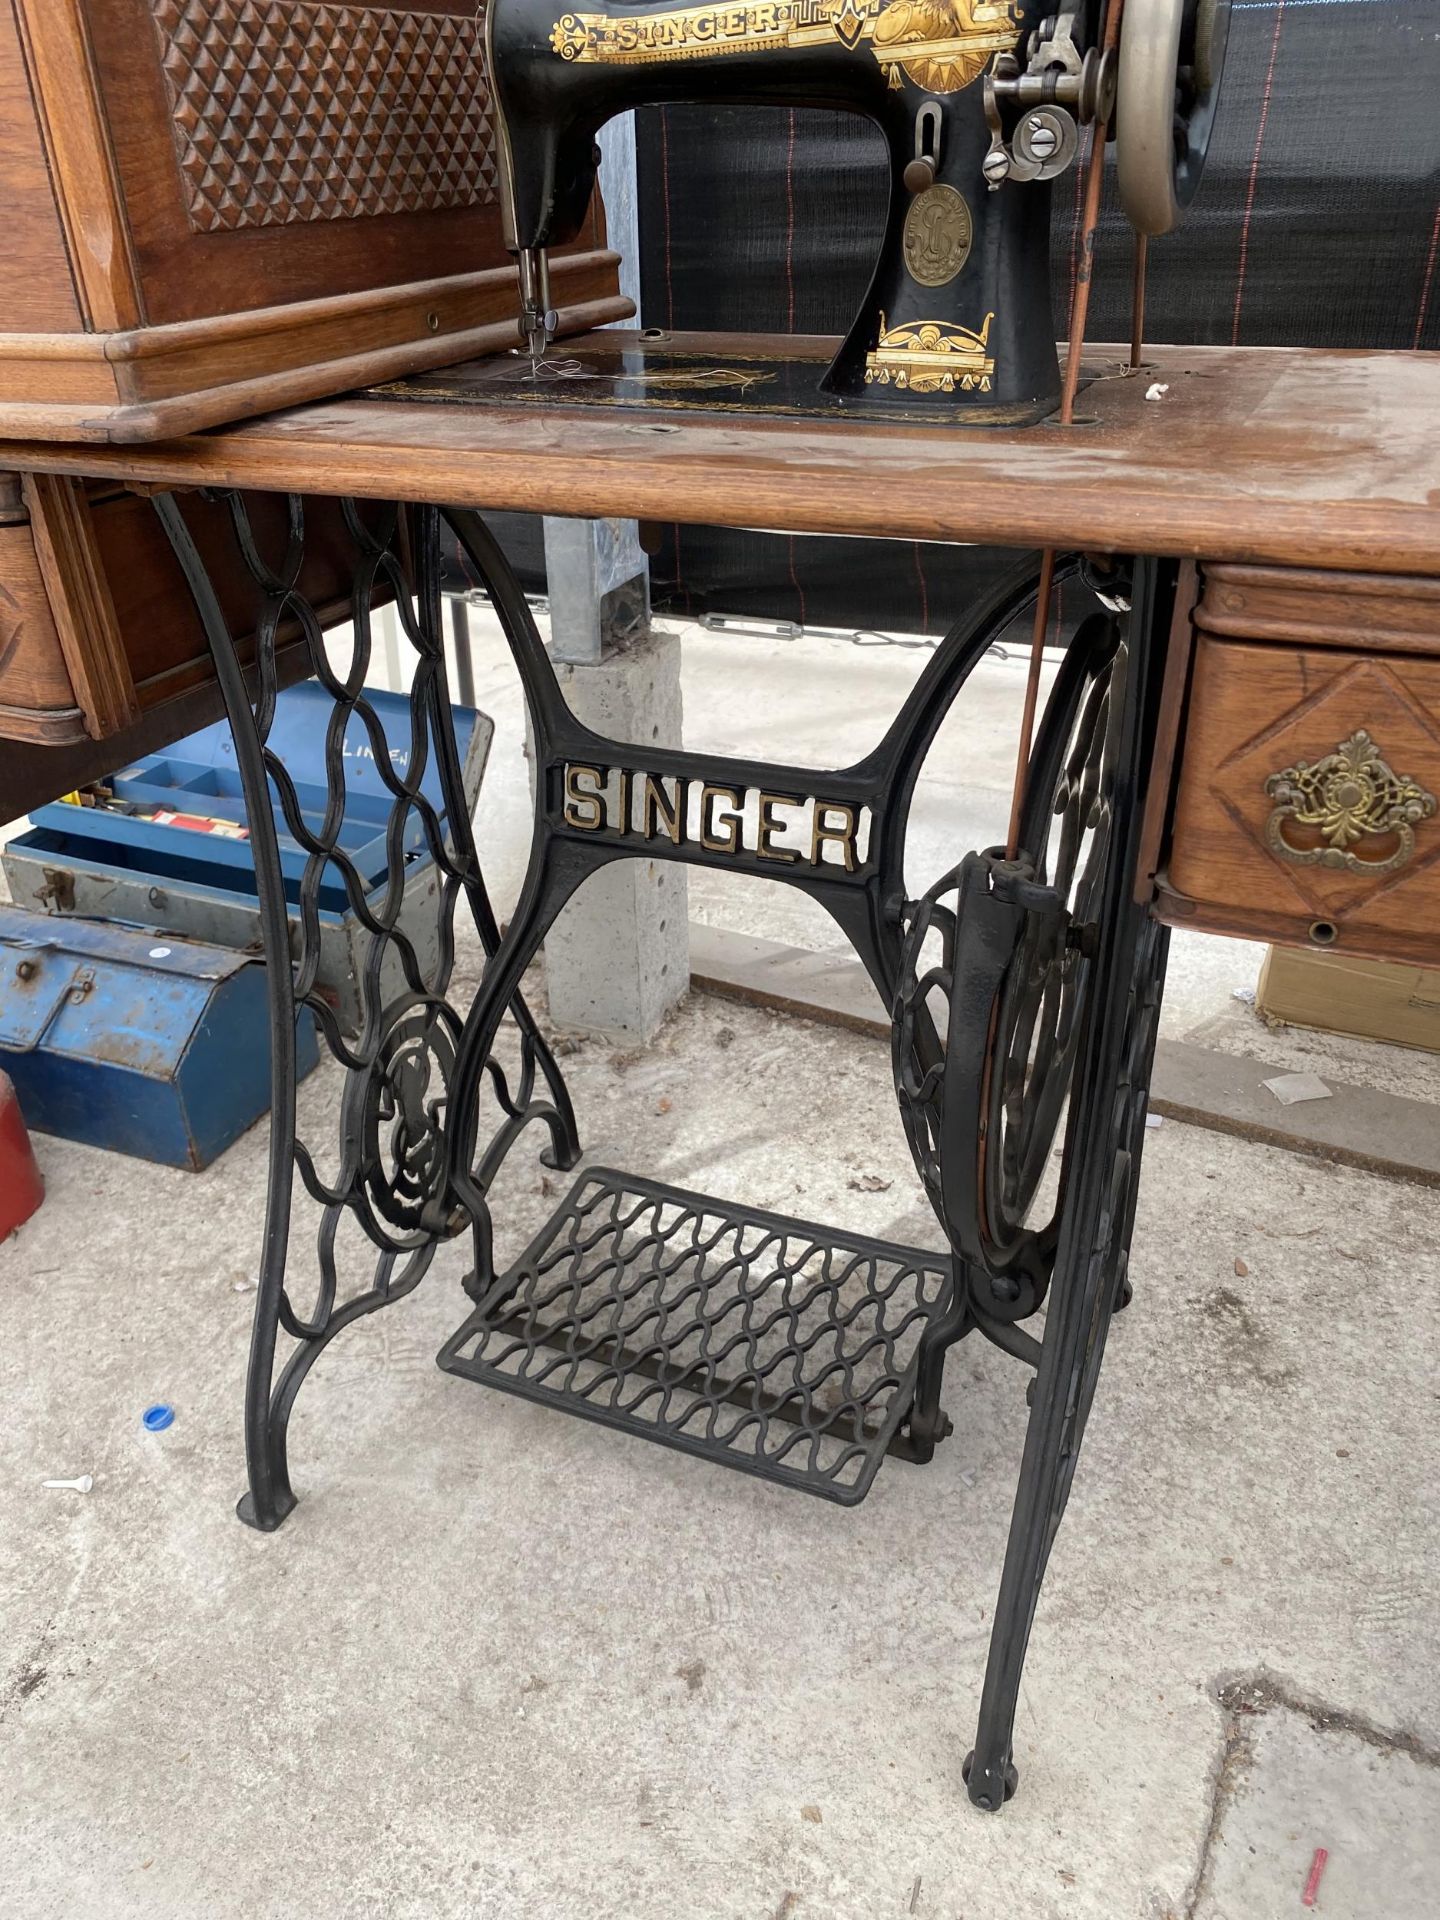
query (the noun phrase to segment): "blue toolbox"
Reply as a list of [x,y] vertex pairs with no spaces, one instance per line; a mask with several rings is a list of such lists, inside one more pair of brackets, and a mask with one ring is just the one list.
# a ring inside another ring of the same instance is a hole
[[[270,1103],[270,1032],[265,967],[244,954],[179,938],[160,941],[152,931],[87,920],[64,920],[12,906],[0,906],[0,1067],[13,1081],[29,1128],[172,1166],[197,1170],[206,1166],[268,1110]],[[318,1063],[314,1017],[303,1009],[297,1025],[297,1073],[306,1074]]]
[[[0,858],[13,901],[48,913],[135,924],[254,954],[260,950],[260,925],[252,858],[230,728],[223,720],[127,767],[107,783],[109,798],[92,807],[56,801],[35,811],[29,830],[13,839]],[[370,736],[358,718],[351,718],[344,740],[346,798],[341,843],[364,877],[372,902],[383,897],[387,881],[386,827],[393,799],[375,765]],[[326,805],[325,738],[334,703],[318,682],[307,681],[280,693],[269,742],[291,775],[303,813],[318,824]],[[358,978],[366,938],[347,897],[341,873],[331,862],[320,887],[321,957],[317,983],[348,1032],[358,1030],[361,1014]],[[418,817],[411,815],[406,831],[407,880],[400,922],[427,973],[438,960],[438,873]],[[467,802],[473,812],[493,732],[491,719],[472,708],[454,707],[454,724]],[[412,745],[408,696],[367,689],[366,697],[381,722],[393,765],[403,771]],[[298,885],[308,856],[290,833],[271,789],[293,926],[298,941]],[[432,761],[420,786],[445,824],[438,771]],[[381,988],[398,996],[407,986],[391,946]]]

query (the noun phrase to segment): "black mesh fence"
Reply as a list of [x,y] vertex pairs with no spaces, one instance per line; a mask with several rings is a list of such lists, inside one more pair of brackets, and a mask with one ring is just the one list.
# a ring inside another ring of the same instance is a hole
[[[1152,244],[1146,337],[1179,343],[1440,349],[1440,0],[1236,0],[1218,125],[1200,195],[1178,232]],[[862,297],[879,239],[886,187],[880,137],[862,120],[814,110],[680,106],[638,117],[643,321],[675,329],[841,333]],[[830,625],[939,631],[995,565],[981,549],[769,536],[672,526],[653,565],[656,604],[686,613],[713,608]],[[1130,234],[1112,205],[1102,222],[1089,339],[1129,339]],[[1056,335],[1066,331],[1080,188],[1078,168],[1056,184]]]

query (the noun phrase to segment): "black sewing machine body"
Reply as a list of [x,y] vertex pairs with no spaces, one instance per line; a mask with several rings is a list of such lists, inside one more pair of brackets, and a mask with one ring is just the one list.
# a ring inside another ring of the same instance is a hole
[[[574,238],[586,217],[596,177],[596,134],[612,116],[639,105],[683,100],[829,107],[865,115],[882,130],[890,151],[891,193],[884,235],[869,293],[823,383],[849,406],[881,405],[892,416],[909,402],[933,416],[938,403],[987,423],[1033,420],[1053,410],[1061,391],[1049,265],[1050,185],[1045,177],[991,179],[1000,132],[985,76],[997,62],[1015,72],[1045,11],[1035,0],[754,0],[733,5],[560,8],[554,0],[491,0],[486,30],[511,240],[522,258]],[[1081,54],[1094,43],[1095,9],[1083,0],[1074,39]]]

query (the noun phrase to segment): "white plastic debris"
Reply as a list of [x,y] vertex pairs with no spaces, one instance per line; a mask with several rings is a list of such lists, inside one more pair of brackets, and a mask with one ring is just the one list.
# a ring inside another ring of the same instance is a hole
[[1147,389],[1145,395],[1146,401],[1159,401],[1169,390],[1169,383],[1154,382]]
[[46,1489],[71,1490],[84,1494],[91,1492],[94,1483],[92,1476],[86,1474],[73,1479],[46,1479],[41,1483]]
[[1164,1116],[1158,1113],[1147,1112],[1145,1119],[1145,1125],[1148,1130],[1158,1130],[1164,1123]]
[[1257,995],[1254,987],[1243,987],[1238,987],[1232,991],[1232,998],[1246,1005],[1251,1006],[1255,1005]]
[[1261,1083],[1282,1104],[1286,1106],[1333,1097],[1332,1091],[1317,1074],[1309,1072],[1283,1074]]

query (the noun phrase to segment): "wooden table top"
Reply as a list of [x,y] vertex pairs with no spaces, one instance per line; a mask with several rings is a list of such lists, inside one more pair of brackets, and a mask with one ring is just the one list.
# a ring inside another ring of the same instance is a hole
[[[663,399],[632,408],[568,404],[563,390],[524,406],[445,395],[444,376],[421,376],[405,392],[435,391],[440,398],[353,395],[155,446],[0,444],[0,466],[186,486],[223,485],[428,501],[484,508],[1028,547],[1041,545],[1422,574],[1440,574],[1440,353],[1149,347],[1141,377],[1123,377],[1117,348],[1087,348],[1080,425],[966,429],[764,412],[762,402],[729,413]],[[727,336],[670,336],[668,347],[718,356],[736,344]],[[823,342],[766,343],[779,358],[813,355]]]

